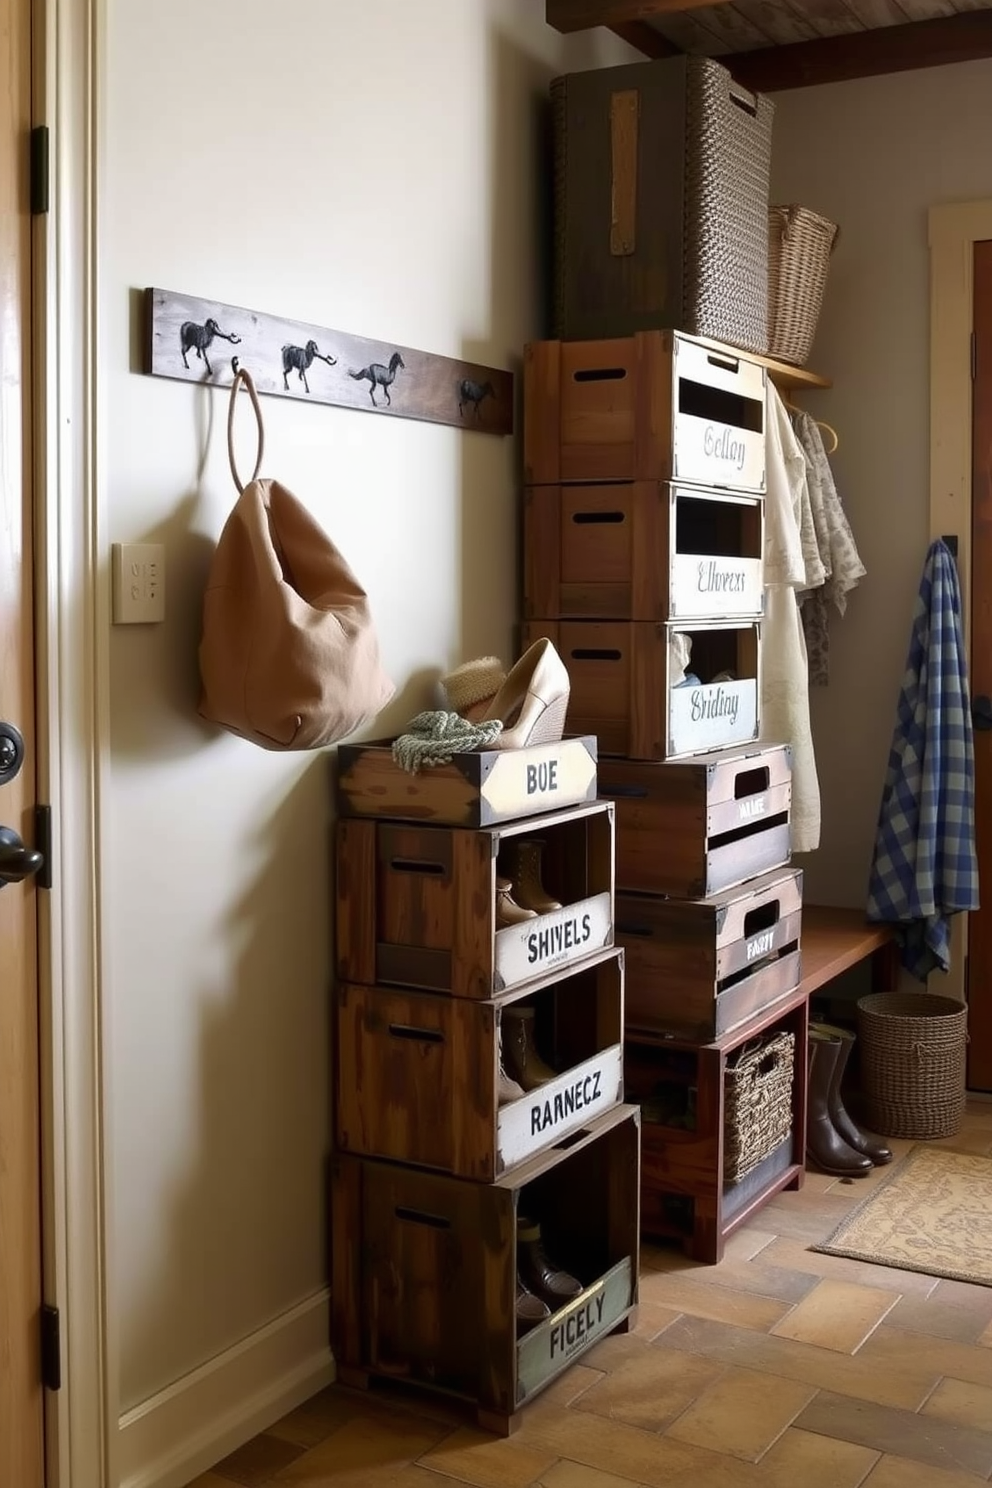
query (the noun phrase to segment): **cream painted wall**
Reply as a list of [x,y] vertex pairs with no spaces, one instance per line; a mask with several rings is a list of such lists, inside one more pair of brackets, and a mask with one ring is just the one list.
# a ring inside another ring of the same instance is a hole
[[[276,7],[261,0],[108,0],[100,279],[106,526],[112,540],[159,540],[167,546],[167,620],[159,627],[114,628],[109,652],[112,735],[107,807],[105,960],[111,1023],[113,1308],[119,1340],[121,1409],[132,1408],[326,1284],[323,1196],[328,1146],[329,756],[273,756],[205,727],[196,717],[199,608],[212,545],[233,499],[224,446],[225,396],[140,375],[139,290],[157,285],[502,366],[518,367],[523,341],[544,334],[541,176],[546,86],[554,72],[632,56],[604,32],[565,45],[532,0],[381,0],[375,6],[311,0]],[[398,696],[380,724],[395,729],[423,704],[436,669],[482,651],[508,652],[516,603],[517,442],[277,399],[266,401],[267,467],[310,503],[367,585]]]
[[813,727],[825,810],[821,849],[804,860],[808,899],[861,906],[865,897],[877,815],[915,596],[929,538],[929,329],[927,209],[935,203],[992,197],[992,159],[986,146],[992,130],[992,63],[988,61],[778,94],[773,157],[773,200],[803,202],[842,224],[810,365],[835,379],[832,391],[807,395],[804,405],[836,427],[842,441],[832,464],[869,575],[851,598],[847,616],[831,624],[831,685],[812,691]]

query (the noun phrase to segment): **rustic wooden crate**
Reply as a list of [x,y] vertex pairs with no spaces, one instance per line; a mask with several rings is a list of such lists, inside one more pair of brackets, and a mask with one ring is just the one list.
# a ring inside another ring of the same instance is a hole
[[524,467],[526,484],[675,480],[709,487],[762,492],[765,487],[766,369],[736,349],[667,331],[652,331],[625,338],[597,341],[551,341],[531,343],[524,350]]
[[526,490],[524,509],[524,617],[651,621],[744,618],[760,619],[764,608],[763,563],[764,498],[758,495],[714,491],[655,481],[629,483],[533,486]]
[[[353,983],[400,985],[485,1000],[571,965],[613,944],[614,818],[612,803],[594,802],[564,811],[478,829],[347,818],[337,822],[336,959],[338,979]],[[501,845],[514,838],[538,838],[544,843],[543,886],[564,908],[521,924],[495,929],[495,886]]]
[[[508,1433],[515,1412],[607,1333],[624,1326],[637,1302],[639,1112],[621,1105],[592,1122],[577,1135],[487,1185],[340,1153],[334,1160],[330,1218],[332,1234],[332,1346],[341,1377],[354,1383],[380,1375],[433,1386],[475,1403],[482,1425]],[[540,1221],[546,1252],[585,1284],[581,1297],[518,1340],[515,1323],[516,1229],[517,1213]]]
[[[755,741],[760,730],[760,624],[753,621],[690,622],[672,626],[644,622],[534,620],[523,625],[524,646],[545,635],[552,640],[568,669],[571,686],[567,725],[573,732],[597,734],[600,757],[613,755],[642,760],[667,760]],[[684,632],[693,638],[689,670],[702,678],[702,686],[669,687],[669,638],[672,631]],[[738,680],[710,684],[707,679],[730,669]]]
[[[808,996],[801,987],[780,1002],[719,1039],[704,1043],[678,1037],[628,1032],[625,1047],[625,1090],[628,1101],[637,1101],[642,1108],[641,1223],[643,1234],[680,1241],[686,1253],[700,1262],[715,1264],[723,1258],[725,1240],[782,1188],[799,1189],[804,1182],[807,1076]],[[790,1139],[737,1184],[724,1182],[725,1073],[728,1061],[750,1039],[783,1028],[795,1033],[792,1130]]]
[[787,745],[758,745],[710,754],[699,759],[659,763],[605,759],[599,769],[599,794],[615,803],[617,815],[617,889],[700,900],[787,863],[790,859],[791,751]]
[[[338,1150],[435,1168],[463,1178],[489,1182],[586,1124],[622,1099],[623,952],[606,951],[579,970],[560,972],[542,980],[540,989],[529,994],[509,994],[497,1001],[478,1001],[446,995],[377,987],[341,985],[337,990],[335,1013],[335,1085]],[[498,1030],[503,1009],[524,997],[534,1004],[539,1052],[559,1076],[513,1102],[497,1106]]]
[[460,826],[476,827],[520,819],[596,799],[597,740],[592,736],[511,750],[484,750],[454,756],[450,764],[425,768],[414,775],[400,767],[393,759],[389,740],[339,746],[337,784],[339,814],[415,820]]
[[616,937],[627,953],[626,1028],[676,1034],[708,1041],[725,1035],[792,992],[799,985],[802,871],[790,869],[771,873],[706,899],[682,900],[643,894],[616,894]]

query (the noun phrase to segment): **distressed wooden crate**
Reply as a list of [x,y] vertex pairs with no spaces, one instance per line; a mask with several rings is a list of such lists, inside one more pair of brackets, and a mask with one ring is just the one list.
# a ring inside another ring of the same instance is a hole
[[[486,1000],[580,961],[613,944],[614,818],[612,803],[598,801],[559,812],[477,829],[351,818],[337,822],[336,961],[338,979],[352,983],[400,985]],[[495,889],[501,845],[515,838],[536,838],[544,843],[542,876],[545,889],[564,907],[514,926],[496,929]]]
[[[642,760],[667,760],[755,741],[760,730],[760,625],[753,621],[688,622],[673,626],[643,622],[536,620],[523,625],[524,646],[545,635],[552,640],[568,669],[571,685],[567,724],[573,732],[597,734],[601,757],[615,755]],[[669,640],[673,631],[685,632],[693,640],[689,669],[701,678],[701,685],[672,686]],[[730,670],[735,680],[708,681]]]
[[708,487],[760,492],[765,490],[766,369],[736,349],[671,331],[648,331],[625,338],[591,341],[542,341],[526,346],[524,361],[524,467],[526,484],[674,480]]
[[802,889],[802,871],[792,869],[768,874],[706,899],[682,900],[639,894],[616,894],[616,935],[627,954],[626,1024],[629,1030],[672,1032],[707,1041],[723,1036],[795,990],[801,978],[800,942]]
[[526,817],[594,800],[597,793],[597,740],[590,736],[512,750],[482,750],[454,756],[450,764],[428,767],[412,775],[393,761],[390,741],[338,746],[337,784],[339,815],[371,816],[475,827]]
[[[625,1047],[625,1090],[627,1101],[636,1101],[642,1110],[641,1221],[643,1234],[679,1241],[688,1256],[712,1265],[722,1260],[726,1239],[782,1188],[799,1189],[804,1181],[807,1073],[808,995],[800,988],[721,1038],[705,1043],[679,1036],[628,1032]],[[727,1063],[751,1038],[782,1029],[794,1032],[793,1122],[789,1138],[741,1181],[728,1184],[724,1170]]]
[[[339,1150],[432,1168],[487,1183],[588,1123],[622,1099],[623,953],[615,950],[601,954],[583,969],[560,972],[544,979],[539,990],[487,1002],[391,988],[342,985],[337,990],[335,1013],[335,1065],[336,1135]],[[497,1100],[500,1020],[506,1008],[524,997],[534,1006],[537,1048],[558,1077],[502,1107]]]
[[764,605],[763,560],[764,499],[759,495],[712,491],[651,480],[631,483],[533,486],[526,490],[524,510],[524,617],[654,621],[762,617]]
[[[344,1383],[367,1383],[370,1377],[400,1378],[445,1390],[475,1404],[481,1425],[506,1434],[517,1411],[604,1335],[625,1326],[637,1302],[638,1247],[639,1113],[631,1106],[617,1106],[566,1141],[486,1185],[340,1153],[334,1160],[331,1198],[332,1260],[332,1348]],[[546,1252],[585,1285],[581,1296],[523,1337],[517,1338],[515,1319],[517,1213],[539,1221]]]
[[658,763],[616,759],[603,760],[599,772],[599,794],[615,803],[617,818],[617,889],[700,900],[790,862],[791,752],[787,745],[759,745],[714,753],[697,759]]

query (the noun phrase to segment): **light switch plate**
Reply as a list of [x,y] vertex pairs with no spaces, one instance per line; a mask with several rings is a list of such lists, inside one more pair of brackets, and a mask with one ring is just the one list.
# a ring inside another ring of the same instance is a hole
[[114,543],[112,547],[112,604],[113,624],[128,624],[162,622],[165,618],[165,549],[163,544],[128,544]]

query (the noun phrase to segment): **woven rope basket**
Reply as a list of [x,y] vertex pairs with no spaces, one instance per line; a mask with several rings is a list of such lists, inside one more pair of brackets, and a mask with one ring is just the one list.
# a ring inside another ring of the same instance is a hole
[[861,1079],[867,1125],[883,1135],[919,1139],[933,1139],[953,1136],[961,1126],[965,1108],[966,1006],[954,999],[934,994],[889,992],[867,995],[857,1002]]
[[726,68],[710,59],[695,57],[687,62],[687,93],[684,243],[686,276],[684,327],[693,334],[709,336],[764,354],[768,336],[768,256],[767,214],[774,103],[766,96],[747,92],[735,83]]
[[831,254],[838,234],[837,225],[807,208],[796,205],[773,205],[768,208],[768,355],[795,365],[804,365],[809,356],[820,314]]
[[746,1045],[732,1066],[728,1064],[725,1073],[724,1129],[724,1183],[732,1183],[741,1180],[790,1135],[793,1120],[792,1095],[795,1037],[793,1033],[784,1031]]

